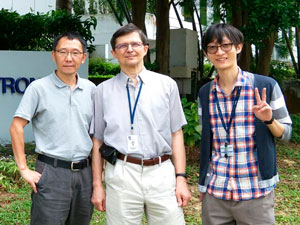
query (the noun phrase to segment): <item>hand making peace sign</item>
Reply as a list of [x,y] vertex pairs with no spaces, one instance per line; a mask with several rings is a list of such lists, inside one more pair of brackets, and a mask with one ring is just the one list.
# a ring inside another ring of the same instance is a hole
[[257,105],[254,105],[253,110],[255,115],[259,120],[263,121],[267,121],[271,120],[272,116],[272,109],[268,103],[266,101],[266,88],[263,88],[262,92],[262,96],[261,98],[258,89],[259,88],[255,88],[255,96]]

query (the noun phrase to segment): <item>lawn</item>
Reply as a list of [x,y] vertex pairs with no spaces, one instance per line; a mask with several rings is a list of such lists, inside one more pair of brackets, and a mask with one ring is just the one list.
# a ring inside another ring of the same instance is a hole
[[[300,144],[290,143],[286,145],[278,144],[277,160],[279,169],[280,178],[280,182],[277,186],[275,191],[276,197],[275,211],[276,215],[276,224],[281,225],[295,225],[300,224],[300,148]],[[28,185],[24,185],[24,182],[20,181],[11,188],[6,187],[5,189],[0,187],[0,225],[18,225],[29,224],[29,215],[31,202],[30,199],[30,188]],[[194,164],[190,166],[188,161],[187,171],[189,176],[188,184],[193,196],[188,206],[184,210],[187,225],[201,225],[201,204],[198,199],[197,181],[198,177],[198,166]],[[93,217],[91,224],[94,225],[105,225],[105,214],[95,211]],[[0,166],[0,185],[5,182],[10,182],[3,174],[3,166],[3,161]],[[19,180],[19,176],[15,176],[15,179]]]

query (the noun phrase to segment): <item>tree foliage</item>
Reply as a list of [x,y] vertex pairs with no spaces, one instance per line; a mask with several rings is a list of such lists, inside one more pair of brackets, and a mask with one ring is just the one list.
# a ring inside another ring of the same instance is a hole
[[245,4],[243,7],[246,7],[249,12],[248,24],[244,24],[243,31],[247,39],[251,41],[251,43],[261,46],[264,39],[273,32],[277,32],[281,29],[288,29],[293,26],[300,25],[299,14],[300,10],[298,0],[284,0],[286,1],[278,0],[266,0],[262,1],[258,0],[244,0]]
[[74,0],[73,3],[73,10],[75,15],[82,15],[86,13],[85,4],[85,0]]
[[[215,13],[220,16],[220,20],[234,25],[241,29],[245,36],[245,41],[255,45],[258,50],[257,71],[267,75],[272,52],[274,47],[276,34],[282,29],[288,29],[295,26],[299,26],[300,21],[299,16],[300,9],[298,0],[267,0],[263,1],[259,0],[213,0],[214,8],[220,13]],[[251,55],[251,50],[246,53]],[[248,57],[244,55],[243,57]]]
[[0,28],[1,32],[0,39],[0,50],[51,50],[53,38],[59,34],[68,31],[76,31],[86,40],[89,45],[87,50],[92,51],[95,47],[91,44],[94,38],[91,32],[91,27],[95,28],[97,23],[95,18],[92,17],[82,21],[80,16],[76,16],[60,10],[50,12],[46,14],[37,14],[29,13],[24,15],[20,15],[15,12],[9,12],[8,10],[2,9],[0,12]]
[[68,13],[71,14],[72,10],[72,0],[56,0],[56,10],[64,10]]
[[89,14],[93,15],[98,13],[98,7],[97,0],[89,0],[89,9],[88,7]]
[[[213,12],[212,21],[214,23],[222,22],[234,25],[244,33],[245,39],[244,47],[239,62],[242,69],[249,70],[251,62],[256,61],[256,68],[255,72],[268,75],[272,55],[274,46],[278,48],[278,52],[282,55],[289,53],[293,60],[291,46],[291,37],[296,37],[296,46],[300,45],[299,36],[299,26],[300,4],[299,0],[267,0],[263,1],[259,0],[175,0],[171,2],[182,6],[182,12],[186,19],[193,23],[193,29],[199,31],[202,35],[202,25],[206,26],[210,22],[206,12]],[[169,35],[162,30],[169,30],[164,26],[169,23],[166,22],[169,8],[164,6],[166,2],[170,4],[170,1],[158,0],[145,0],[141,1],[127,0],[98,0],[98,11],[101,13],[114,13],[120,25],[133,21],[142,28],[144,23],[144,16],[136,16],[144,14],[140,12],[145,12],[145,1],[146,3],[146,12],[150,12],[156,14],[157,30],[157,35],[156,39],[158,44],[156,51],[157,55],[156,62],[160,70],[161,64],[165,64],[167,56],[168,49],[160,46],[161,43],[168,43]],[[299,73],[299,65],[300,51],[297,46],[298,60],[298,66],[295,59],[293,63],[295,71]],[[255,45],[256,55],[256,59],[252,60],[252,46]],[[282,31],[284,35],[284,39],[278,37],[278,31]],[[292,27],[295,28],[295,36],[290,32]],[[167,65],[164,65],[162,71],[168,71]],[[200,23],[200,27],[196,27],[196,18]],[[199,62],[204,62],[201,58],[201,54],[199,54]],[[199,68],[203,67],[203,63],[199,63]],[[163,28],[160,31],[161,24],[164,24]],[[140,21],[135,21],[136,17]],[[90,2],[97,0],[89,0]],[[212,10],[208,9],[210,6]],[[161,44],[165,46],[168,44]]]

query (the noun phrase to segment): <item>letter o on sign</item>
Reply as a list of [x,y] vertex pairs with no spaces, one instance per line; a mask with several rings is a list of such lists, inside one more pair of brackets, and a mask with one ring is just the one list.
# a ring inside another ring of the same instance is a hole
[[30,83],[30,81],[25,77],[20,77],[22,78],[18,78],[15,82],[15,89],[17,93],[19,93],[24,94],[25,90],[28,86]]

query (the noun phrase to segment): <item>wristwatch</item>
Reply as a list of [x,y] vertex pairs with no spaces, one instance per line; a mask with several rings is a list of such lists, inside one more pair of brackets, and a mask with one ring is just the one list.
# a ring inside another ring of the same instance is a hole
[[187,178],[187,174],[185,173],[176,173],[176,177],[181,176]]
[[273,123],[274,119],[274,115],[272,113],[272,118],[268,121],[264,121],[264,125],[265,124],[269,125]]

